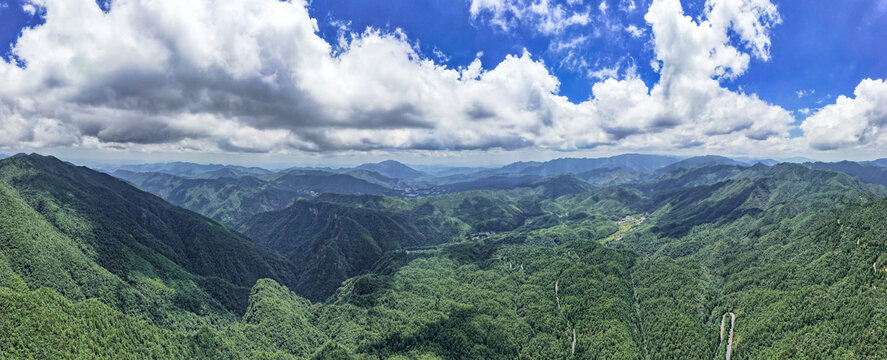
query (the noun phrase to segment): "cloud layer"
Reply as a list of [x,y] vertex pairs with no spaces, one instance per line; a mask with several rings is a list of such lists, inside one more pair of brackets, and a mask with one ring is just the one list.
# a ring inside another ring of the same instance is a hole
[[[737,151],[788,148],[792,117],[789,112],[751,95],[727,90],[720,82],[743,75],[752,58],[769,59],[770,29],[781,21],[776,8],[769,0],[709,0],[699,20],[685,15],[678,0],[653,0],[645,16],[649,28],[625,30],[635,34],[650,32],[660,80],[650,88],[629,70],[621,79],[611,73],[593,86],[592,98],[577,104],[558,94],[560,83],[543,62],[526,52],[513,54],[490,66],[476,60],[464,68],[447,68],[418,52],[403,33],[369,29],[360,33],[344,33],[334,45],[323,40],[304,0],[191,0],[122,0],[113,2],[106,13],[92,0],[32,0],[26,5],[45,15],[45,25],[25,30],[11,52],[22,62],[0,62],[0,122],[0,147],[60,146],[154,150],[200,150],[246,152],[327,152],[387,149],[468,150],[539,148],[565,151],[601,147],[631,150],[664,150],[686,148]],[[815,148],[822,149],[876,142],[885,123],[886,93],[883,81],[863,81],[852,99],[844,98],[814,114],[802,127]],[[540,0],[473,0],[470,5],[471,14],[492,13],[497,26],[507,29],[526,21],[543,33],[557,33],[565,27],[588,25],[588,14]],[[855,124],[844,132],[830,131],[846,122]]]

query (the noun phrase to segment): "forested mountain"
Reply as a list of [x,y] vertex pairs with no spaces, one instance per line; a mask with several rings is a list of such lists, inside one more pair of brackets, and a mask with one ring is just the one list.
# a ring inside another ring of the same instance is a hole
[[[174,206],[101,173],[36,155],[0,160],[0,354],[8,358],[118,357],[121,352],[137,358],[428,359],[701,359],[724,358],[729,343],[732,359],[791,358],[887,359],[887,221],[887,188],[839,172],[818,170],[800,164],[746,165],[702,161],[664,171],[640,172],[617,167],[589,170],[577,176],[502,175],[490,177],[488,188],[412,198],[353,194],[325,194],[294,200],[277,210],[257,212],[237,226],[242,236],[213,221]],[[207,180],[129,174],[162,193],[186,181]],[[290,172],[224,180],[253,181],[260,187]]]
[[255,244],[248,239],[207,218],[169,204],[153,195],[143,192],[111,176],[61,162],[55,158],[36,155],[20,155],[0,161],[0,268],[4,269],[4,281],[17,283],[22,290],[46,287],[72,300],[97,299],[128,314],[160,324],[169,324],[184,316],[240,313],[245,307],[249,288],[260,278],[273,278],[292,285],[295,279],[288,260]]
[[391,195],[398,195],[402,192],[345,174],[311,171],[294,170],[271,174],[260,177],[246,176],[237,178],[191,179],[160,173],[137,173],[119,170],[112,174],[130,182],[137,187],[155,194],[174,204],[197,212],[235,227],[252,216],[262,212],[283,209],[298,198],[312,198],[324,193]]

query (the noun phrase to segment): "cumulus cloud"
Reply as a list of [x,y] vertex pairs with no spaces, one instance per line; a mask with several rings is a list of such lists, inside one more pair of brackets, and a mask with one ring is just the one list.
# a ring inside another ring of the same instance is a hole
[[[0,146],[65,146],[258,152],[281,151],[365,151],[383,149],[464,150],[538,148],[570,150],[603,146],[631,149],[669,149],[691,147],[731,151],[779,146],[793,120],[788,112],[754,96],[722,88],[720,81],[743,74],[751,57],[769,59],[769,29],[780,20],[775,8],[768,0],[711,0],[699,20],[684,15],[679,0],[654,0],[646,14],[662,79],[650,87],[630,71],[601,73],[589,100],[575,104],[559,94],[560,83],[544,63],[525,51],[508,56],[490,67],[476,58],[468,67],[447,67],[418,52],[402,32],[370,29],[357,33],[343,31],[336,44],[330,44],[317,35],[317,22],[309,16],[306,1],[248,0],[213,1],[134,0],[114,2],[106,13],[92,0],[33,0],[27,4],[46,17],[44,25],[24,31],[12,52],[25,63],[0,62],[0,110]],[[473,16],[489,11],[504,29],[525,16],[533,17],[539,31],[557,33],[565,27],[587,23],[587,15],[541,0],[525,4],[516,0],[474,0],[469,7]],[[740,39],[739,47],[731,45],[730,36]]]
[[876,148],[883,149],[887,144],[887,83],[883,80],[863,79],[854,91],[854,98],[843,96],[838,97],[835,103],[824,107],[808,118],[802,123],[801,127],[813,148],[819,150],[832,150],[845,147],[858,148]]

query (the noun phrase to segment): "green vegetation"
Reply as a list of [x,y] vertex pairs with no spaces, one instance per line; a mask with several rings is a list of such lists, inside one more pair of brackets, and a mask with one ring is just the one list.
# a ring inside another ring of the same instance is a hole
[[296,200],[279,210],[257,213],[237,228],[255,242],[214,221],[170,205],[113,178],[49,158],[30,156],[0,160],[0,358],[315,359],[723,359],[727,345],[719,337],[722,315],[736,314],[732,359],[790,358],[887,359],[887,215],[886,188],[864,183],[848,175],[796,165],[740,167],[733,165],[696,163],[634,183],[596,189],[574,176],[555,176],[497,190],[477,190],[410,199],[365,195],[326,195]]

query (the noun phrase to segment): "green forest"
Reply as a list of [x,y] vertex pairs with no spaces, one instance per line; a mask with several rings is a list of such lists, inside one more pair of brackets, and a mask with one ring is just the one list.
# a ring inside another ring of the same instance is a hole
[[[887,187],[844,172],[795,164],[745,166],[719,163],[690,163],[656,171],[602,170],[521,176],[475,179],[422,196],[405,196],[402,189],[429,181],[412,172],[399,182],[380,175],[360,183],[366,190],[336,192],[335,187],[357,189],[354,178],[319,173],[246,174],[220,181],[142,173],[141,191],[128,173],[127,181],[50,157],[27,155],[0,160],[0,358],[27,359],[724,359],[729,349],[732,359],[887,359]],[[174,182],[181,201],[169,200],[160,179]],[[339,179],[311,183],[306,176]]]

